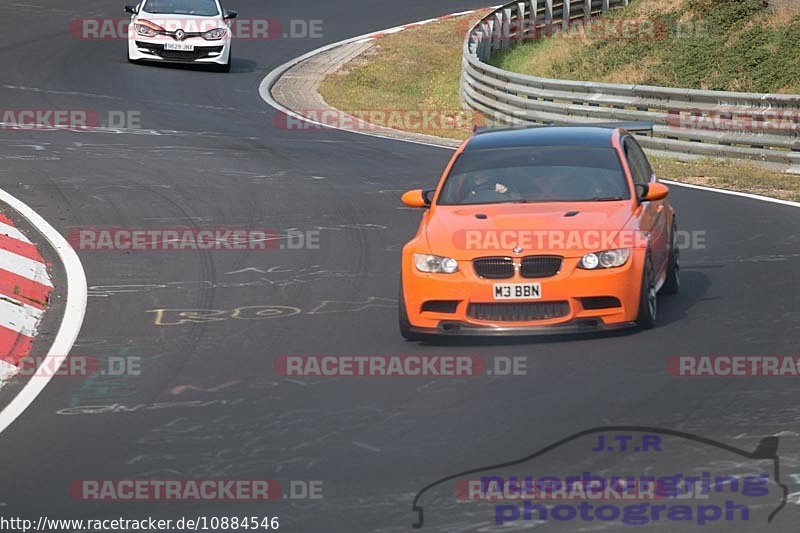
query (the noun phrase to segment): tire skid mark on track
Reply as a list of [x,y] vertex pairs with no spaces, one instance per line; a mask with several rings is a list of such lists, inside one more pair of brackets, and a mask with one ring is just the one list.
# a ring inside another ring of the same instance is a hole
[[[272,304],[241,306],[234,309],[214,309],[210,308],[176,309],[161,308],[157,309],[150,309],[144,312],[154,315],[153,321],[155,326],[179,326],[188,325],[193,326],[218,322],[227,322],[231,320],[266,320],[299,316],[330,314],[354,313],[381,308],[395,310],[397,306],[398,300],[394,298],[370,296],[357,300],[323,300],[308,309],[285,305]],[[357,279],[364,279],[361,275]]]

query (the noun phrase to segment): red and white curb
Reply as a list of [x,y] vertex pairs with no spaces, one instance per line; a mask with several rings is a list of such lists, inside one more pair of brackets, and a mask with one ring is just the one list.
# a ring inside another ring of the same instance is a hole
[[38,249],[5,215],[0,214],[0,389],[11,378],[18,373],[20,361],[29,356],[38,326],[44,314],[53,286],[47,270],[47,266]]
[[[12,363],[28,353],[48,297],[53,288],[46,266],[38,251],[31,241],[16,228],[12,226],[7,218],[3,218],[0,227],[0,300],[14,307],[3,306],[1,327],[8,330],[7,336],[14,339],[11,345],[2,345],[5,350],[0,356],[7,371],[16,373],[17,366]],[[47,243],[59,259],[63,267],[66,284],[65,297],[60,324],[46,355],[41,360],[41,368],[51,369],[46,373],[35,373],[9,403],[0,409],[0,434],[10,426],[36,399],[65,360],[79,334],[85,315],[87,300],[87,283],[82,265],[75,251],[61,234],[33,209],[4,190],[0,189],[0,201],[26,220]]]

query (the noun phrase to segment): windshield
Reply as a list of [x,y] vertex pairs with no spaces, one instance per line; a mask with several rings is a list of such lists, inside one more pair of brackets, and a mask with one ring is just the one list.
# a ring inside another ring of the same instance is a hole
[[511,202],[576,202],[624,200],[630,198],[630,192],[616,151],[609,147],[546,146],[542,147],[522,147],[468,151],[459,156],[448,176],[437,203],[447,205],[462,205]]
[[147,0],[142,10],[152,14],[174,14],[204,16],[215,16],[219,14],[218,8],[215,0]]

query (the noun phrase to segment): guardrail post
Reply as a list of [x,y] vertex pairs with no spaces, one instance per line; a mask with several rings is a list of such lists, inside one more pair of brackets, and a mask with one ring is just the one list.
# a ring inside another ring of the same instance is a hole
[[493,32],[493,43],[492,50],[493,52],[502,49],[502,42],[505,38],[503,34],[503,26],[504,10],[499,10],[501,11],[496,12],[494,17]]
[[512,9],[510,8],[504,8],[502,11],[502,21],[501,28],[502,34],[501,39],[501,49],[505,50],[509,48],[510,44],[511,31]]
[[527,23],[526,11],[528,7],[529,2],[525,1],[519,1],[517,4],[516,31],[517,35],[517,44],[522,43],[525,39],[528,26]]
[[487,20],[484,26],[484,30],[486,37],[486,42],[484,51],[485,57],[484,61],[488,61],[491,57],[492,54],[495,49],[495,41],[496,37],[495,30],[495,24],[494,20]]
[[488,62],[490,59],[492,51],[492,47],[490,37],[486,36],[485,35],[481,43],[481,50],[480,54],[479,59],[484,62]]
[[532,32],[534,33],[534,37],[535,39],[536,28],[538,20],[538,13],[539,9],[538,0],[527,0],[530,7],[529,16],[527,20],[528,25],[526,34]]
[[528,19],[528,30],[527,37],[530,39],[539,39],[539,10],[542,4],[537,0],[531,0],[528,2],[531,6],[531,13]]
[[538,39],[538,31],[537,27],[539,20],[539,4],[538,0],[529,0],[530,9],[529,16],[527,20],[527,25],[526,38],[531,39]]
[[584,18],[588,20],[589,18],[590,20],[591,16],[592,0],[584,0]]
[[571,0],[563,0],[562,17],[562,26],[565,31],[569,30],[570,21],[571,13]]
[[489,37],[487,55],[491,55],[496,48],[496,43],[495,20],[486,20],[486,30]]
[[548,36],[552,34],[553,16],[553,0],[545,0],[545,15],[544,19],[545,25],[545,33],[544,35]]

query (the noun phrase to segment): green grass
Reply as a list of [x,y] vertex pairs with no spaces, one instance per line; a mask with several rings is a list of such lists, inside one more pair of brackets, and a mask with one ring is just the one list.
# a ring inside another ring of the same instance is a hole
[[491,64],[505,69],[538,76],[586,81],[642,84],[717,90],[794,93],[800,92],[800,4],[787,2],[784,9],[779,9],[762,0],[634,0],[628,8],[613,11],[605,17],[611,21],[649,21],[654,29],[652,33],[645,31],[632,38],[606,39],[601,36],[582,38],[578,32],[543,40],[534,40],[492,58]]
[[[469,22],[463,19],[438,22],[384,37],[375,49],[345,66],[344,70],[328,77],[319,90],[329,104],[341,110],[356,114],[364,110],[456,110],[460,109],[458,96],[463,32]],[[700,160],[683,163],[674,159],[651,158],[658,176],[676,181],[753,193],[785,199],[800,201],[800,177],[786,174],[743,161]],[[540,42],[535,45],[538,54],[547,58],[552,69],[567,67],[559,65],[566,45],[557,38]],[[620,69],[628,71],[642,70],[640,64],[631,62],[633,52],[625,44],[624,53],[616,56]],[[468,137],[471,128],[423,132],[444,137],[462,139]],[[729,3],[716,0],[690,0],[699,14],[709,12],[716,4]],[[515,51],[505,56],[505,68],[510,68],[510,60],[522,61],[526,56]],[[684,5],[688,0],[657,0],[659,6]],[[653,51],[662,45],[644,42],[631,45]],[[655,3],[650,0],[637,0],[640,10]],[[535,72],[547,76],[564,76],[564,72]],[[589,46],[571,40],[567,46]],[[792,68],[797,69],[800,64],[800,57]],[[797,53],[787,47],[786,53]],[[671,83],[682,85],[675,78]],[[696,57],[695,62],[707,61]],[[794,87],[787,81],[786,87]]]
[[422,112],[461,117],[462,127],[427,128],[417,133],[460,139],[465,137],[472,131],[472,123],[461,109],[459,98],[459,89],[461,54],[464,34],[471,21],[476,21],[480,16],[473,15],[462,19],[449,19],[381,38],[370,52],[346,65],[344,70],[328,77],[320,87],[320,93],[327,103],[338,109],[357,115],[364,111],[382,110],[396,112]]
[[650,157],[656,174],[662,178],[685,183],[752,193],[771,197],[800,202],[800,176],[792,175],[774,171],[756,164],[743,161],[731,161],[708,159],[686,162],[682,162],[670,158]]

